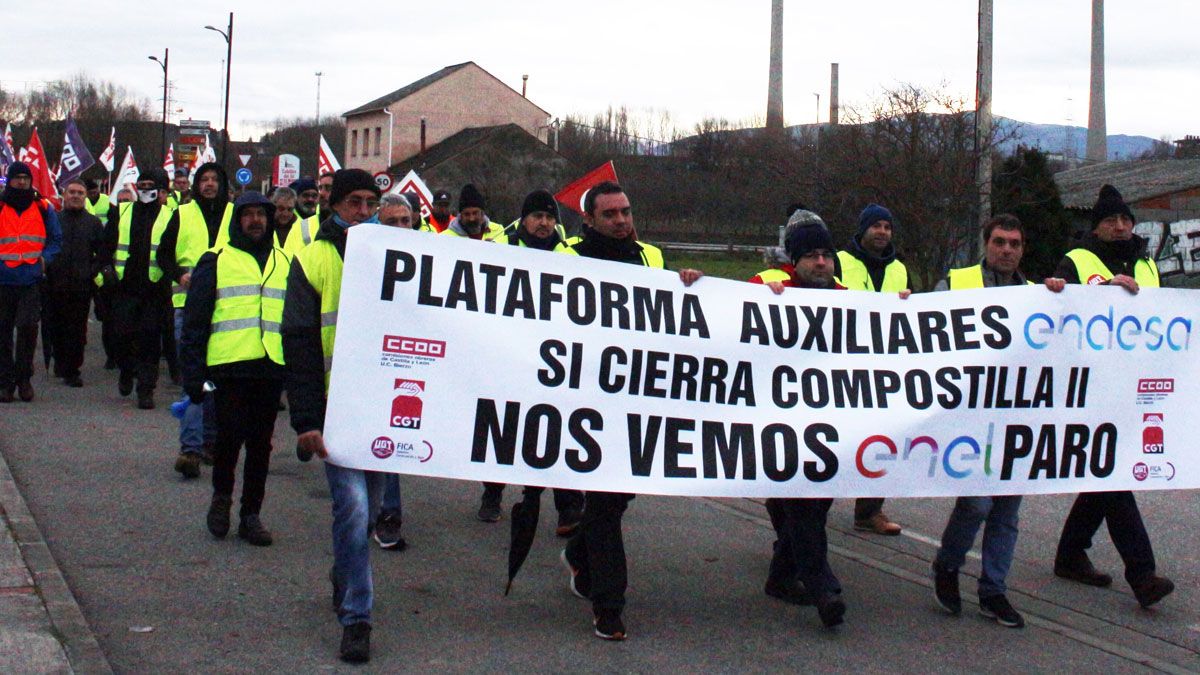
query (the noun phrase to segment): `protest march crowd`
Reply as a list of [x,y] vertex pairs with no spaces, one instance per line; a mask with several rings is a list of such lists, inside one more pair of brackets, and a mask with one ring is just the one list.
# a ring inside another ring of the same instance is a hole
[[[382,193],[370,174],[358,169],[339,170],[274,188],[268,196],[249,190],[230,201],[230,183],[220,163],[205,163],[191,176],[152,168],[111,204],[98,183],[72,179],[64,185],[58,209],[34,189],[28,165],[9,164],[0,214],[0,403],[35,400],[31,382],[39,325],[46,362],[68,387],[80,387],[89,310],[94,306],[109,370],[118,370],[118,390],[140,409],[153,409],[161,359],[185,394],[170,407],[179,419],[179,445],[173,468],[186,480],[199,479],[203,465],[211,465],[213,494],[204,520],[213,538],[229,535],[239,456],[245,448],[237,536],[252,545],[269,547],[274,539],[261,519],[277,412],[288,410],[301,461],[328,457],[323,435],[348,229],[362,222],[667,270],[662,250],[638,238],[630,200],[621,185],[608,180],[591,186],[583,202],[584,225],[579,235],[567,236],[554,195],[539,189],[526,195],[518,218],[506,225],[490,220],[486,196],[470,184],[461,187],[454,210],[450,192],[436,191],[426,219],[417,194]],[[332,501],[332,604],[343,630],[339,657],[352,663],[369,660],[373,593],[369,551],[372,539],[383,550],[405,550],[398,474],[367,471],[323,463]],[[887,208],[872,203],[863,209],[853,239],[840,251],[823,219],[798,202],[788,208],[781,249],[769,255],[770,267],[749,280],[779,294],[795,288],[877,292],[905,299],[915,290],[891,240],[898,221]],[[623,615],[628,578],[621,520],[634,494],[554,489],[558,536],[569,538],[561,554],[571,593],[591,601],[594,635],[607,640],[627,639]],[[1025,621],[1004,595],[1018,533],[1019,496],[958,496],[931,570],[937,601],[951,615],[962,611],[958,574],[982,527],[982,573],[978,581],[979,612],[1005,626],[1021,628]],[[1087,586],[1108,587],[1114,578],[1093,566],[1086,552],[1105,521],[1124,564],[1125,579],[1145,609],[1169,596],[1175,585],[1157,572],[1152,546],[1132,491],[1079,493],[1064,523],[1053,564],[1055,575]],[[834,628],[845,620],[841,583],[829,563],[825,525],[832,498],[771,498],[765,504],[777,537],[764,592],[788,604],[814,607],[823,626]],[[1041,282],[1047,293],[1061,292],[1066,284],[1114,284],[1133,294],[1160,281],[1143,239],[1133,234],[1134,215],[1115,188],[1105,185],[1091,212],[1092,229],[1067,253],[1052,276]],[[1026,233],[1019,219],[1001,213],[988,221],[981,232],[984,254],[978,264],[949,271],[933,292],[1031,285],[1020,269]],[[883,498],[859,498],[855,507],[854,529],[885,536],[899,535],[902,528],[883,512]],[[477,518],[490,524],[501,520],[502,482],[484,484]],[[704,275],[697,269],[679,269],[680,283],[690,286]],[[525,487],[525,499],[538,499],[543,488]]]

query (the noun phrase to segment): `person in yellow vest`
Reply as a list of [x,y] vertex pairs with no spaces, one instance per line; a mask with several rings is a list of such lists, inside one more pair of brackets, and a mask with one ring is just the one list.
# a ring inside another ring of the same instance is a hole
[[[847,249],[837,252],[840,269],[840,283],[850,290],[896,293],[905,298],[913,289],[904,263],[898,260],[893,240],[894,217],[888,209],[876,204],[870,204],[860,214],[856,233]],[[900,535],[902,527],[891,521],[882,511],[884,498],[858,498],[855,505],[854,526],[856,530],[891,536]]]
[[[545,190],[535,190],[526,196],[522,205],[520,218],[513,224],[497,233],[489,240],[499,243],[551,252],[565,241],[564,232],[558,223],[559,215],[558,206],[552,194]],[[555,488],[553,492],[558,519],[556,534],[561,537],[569,536],[577,527],[581,518],[583,503],[582,491]],[[505,484],[486,481],[477,518],[485,522],[496,522],[500,519],[502,496]],[[525,500],[539,500],[543,489],[538,487],[525,487]]]
[[[1132,491],[1080,493],[1064,524],[1056,552],[1054,572],[1057,576],[1092,586],[1106,587],[1112,584],[1112,576],[1096,570],[1087,554],[1094,536],[1102,523],[1107,521],[1110,536],[1125,566],[1124,576],[1142,608],[1154,605],[1175,590],[1171,579],[1157,575],[1152,545]],[[1055,273],[1071,283],[1120,286],[1134,295],[1143,287],[1160,287],[1157,265],[1147,254],[1147,241],[1133,233],[1134,216],[1117,189],[1110,185],[1103,185],[1091,213],[1093,228],[1061,261]]]
[[491,222],[486,213],[486,198],[473,184],[467,183],[460,192],[458,206],[459,212],[458,216],[454,217],[447,228],[440,233],[444,235],[482,240],[495,236],[503,227]]
[[[288,373],[287,388],[291,424],[297,435],[298,451],[328,457],[322,434],[336,331],[347,230],[369,220],[377,208],[381,193],[370,174],[360,169],[343,169],[334,175],[330,192],[330,215],[322,223],[313,243],[303,248],[291,263],[282,324],[283,351]],[[346,662],[369,661],[373,588],[369,555],[370,526],[385,485],[384,474],[342,467],[326,461],[325,472],[331,495],[333,518],[332,532],[334,564],[330,574],[338,619],[344,630],[338,655]]]
[[431,212],[428,223],[433,233],[440,233],[449,227],[450,223],[453,219],[454,215],[451,211],[451,196],[450,192],[443,190],[434,191],[431,208]]
[[[315,223],[320,224],[320,207],[321,193],[315,180],[305,177],[292,182],[288,185],[296,194],[296,213],[299,218],[304,219],[313,218]],[[315,229],[308,238],[304,245],[311,243],[311,235],[315,235]]]
[[[247,191],[236,201],[226,246],[203,254],[196,265],[185,305],[180,347],[185,392],[196,403],[214,398],[217,432],[212,479],[213,492],[206,520],[210,533],[219,540],[228,534],[236,468],[242,445],[245,451],[238,537],[256,546],[270,546],[274,540],[260,519],[270,461],[271,442],[284,375],[282,341],[280,331],[290,258],[274,244],[273,205],[259,192]],[[211,393],[206,390],[205,382],[213,383]]]
[[330,211],[330,196],[331,196],[334,173],[324,173],[319,176],[317,180],[318,196],[318,205],[315,214],[318,218],[323,220]]
[[[294,190],[288,187],[277,187],[271,193],[269,199],[272,205],[270,216],[273,220],[274,230],[273,235],[277,245],[292,257],[305,245],[298,230],[304,221],[297,213],[297,196]],[[316,233],[315,216],[308,225],[310,234],[308,238],[311,243],[311,235]]]
[[[171,305],[174,309],[173,329],[177,346],[182,334],[183,312],[193,270],[203,254],[227,239],[234,208],[228,197],[228,183],[223,167],[216,163],[206,163],[197,170],[189,195],[191,199],[180,206],[163,235],[162,244],[158,249],[157,260],[162,271],[172,282]],[[217,435],[215,403],[210,399],[202,404],[187,397],[185,391],[186,404],[179,425],[180,452],[175,460],[175,470],[186,479],[199,478],[201,463],[211,463]]]
[[85,205],[87,211],[98,218],[103,225],[107,225],[107,218],[110,206],[110,200],[108,195],[101,192],[101,180],[96,177],[87,181],[87,199]]
[[177,205],[184,205],[192,200],[189,178],[189,173],[188,169],[180,168],[175,171],[172,183],[172,195]]
[[[1006,581],[1017,542],[1021,495],[969,496],[958,497],[944,530],[932,567],[936,600],[949,614],[958,615],[963,608],[959,588],[959,572],[981,526],[983,531],[981,574],[978,579],[978,594],[980,613],[1006,627],[1019,628],[1024,627],[1024,619],[1008,601]],[[950,270],[946,278],[936,286],[935,291],[976,289],[1032,285],[1020,271],[1025,245],[1025,230],[1019,219],[1009,214],[1000,214],[990,219],[983,228],[984,260],[973,266]],[[1047,277],[1043,283],[1052,292],[1061,292],[1066,284],[1062,278]]]
[[[594,634],[602,640],[626,640],[627,632],[621,616],[625,602],[627,583],[627,564],[621,526],[623,515],[634,494],[605,492],[586,492],[581,522],[560,557],[570,573],[569,588],[577,596],[592,600]],[[634,239],[635,229],[631,204],[622,186],[606,180],[592,188],[584,200],[586,227],[581,240],[572,247],[561,243],[555,250],[559,253],[665,269],[665,260],[660,248]],[[683,285],[689,286],[704,275],[700,270],[682,268],[678,273]]]
[[170,186],[166,172],[160,168],[152,168],[142,174],[136,184],[137,201],[115,205],[110,210],[105,239],[101,285],[113,287],[111,302],[115,334],[116,359],[120,370],[118,390],[123,397],[132,393],[136,379],[138,409],[153,409],[155,404],[153,396],[157,383],[162,341],[163,319],[170,306],[170,281],[159,265],[156,254],[174,211],[166,206]]
[[422,203],[420,195],[416,192],[409,191],[401,194],[410,206],[412,211],[412,229],[424,232],[432,232],[432,227],[422,215],[421,205]]

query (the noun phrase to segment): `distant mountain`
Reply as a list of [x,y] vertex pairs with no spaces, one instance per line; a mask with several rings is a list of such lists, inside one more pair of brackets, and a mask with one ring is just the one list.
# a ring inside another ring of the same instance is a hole
[[[999,134],[1002,138],[1012,136],[1009,140],[1002,142],[999,147],[1004,154],[1012,153],[1019,145],[1036,148],[1046,152],[1081,158],[1086,154],[1087,128],[1083,127],[1052,124],[1042,124],[1022,122],[997,116],[996,121]],[[1132,159],[1154,148],[1156,139],[1143,136],[1109,135],[1107,143],[1108,160],[1125,160]]]

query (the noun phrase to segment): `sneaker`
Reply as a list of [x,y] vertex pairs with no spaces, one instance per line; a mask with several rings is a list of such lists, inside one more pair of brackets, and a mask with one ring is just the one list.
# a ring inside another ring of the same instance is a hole
[[821,621],[826,628],[832,628],[843,623],[846,609],[846,606],[840,595],[832,594],[827,594],[814,599],[814,603]]
[[248,514],[240,518],[238,533],[238,537],[246,541],[252,545],[264,547],[272,545],[273,541],[272,535],[262,524],[257,514]]
[[477,514],[478,520],[490,523],[498,522],[501,518],[501,506],[499,501],[493,502],[489,500],[483,500]]
[[1153,575],[1146,580],[1132,586],[1134,594],[1142,608],[1148,608],[1161,600],[1171,593],[1175,587],[1172,581],[1166,578]]
[[129,396],[132,392],[134,387],[134,378],[133,374],[126,371],[122,371],[119,376],[118,387],[119,394],[123,397]]
[[582,518],[582,511],[574,509],[568,509],[558,513],[558,520],[555,533],[558,537],[570,537],[578,527]]
[[568,584],[570,591],[576,596],[582,599],[588,599],[590,592],[590,578],[586,576],[581,576],[581,570],[570,562],[568,558],[566,549],[564,548],[560,555],[561,562],[571,575]]
[[765,594],[793,605],[804,606],[813,604],[813,599],[804,587],[795,579],[776,580],[769,578],[764,586]]
[[1022,628],[1025,624],[1023,617],[1013,608],[1003,594],[979,598],[979,611],[981,615],[995,620],[1001,625],[1012,628]]
[[80,375],[71,375],[63,378],[64,384],[69,387],[76,388],[81,388],[84,386]]
[[881,511],[877,513],[865,520],[856,520],[854,524],[854,529],[860,531],[864,531],[886,536],[898,536],[902,531],[901,526],[889,520],[887,516]]
[[375,522],[373,537],[381,549],[387,550],[404,551],[407,544],[401,535],[401,519],[389,513],[381,513]]
[[137,409],[150,410],[155,408],[155,402],[152,394],[138,394]]
[[26,380],[17,384],[17,392],[21,401],[26,402],[30,402],[34,399],[35,393],[30,380]]
[[350,663],[367,663],[370,658],[370,642],[371,624],[360,622],[344,627],[343,634],[339,650],[339,658],[343,661]]
[[959,572],[945,570],[934,564],[933,569],[935,597],[940,606],[952,615],[960,615],[962,608],[962,602],[959,587]]
[[594,632],[596,636],[602,639],[614,641],[624,641],[627,637],[626,630],[618,610],[599,610],[594,617]]
[[231,495],[214,494],[207,515],[206,521],[208,529],[213,536],[222,540],[227,534],[230,528],[230,510],[232,503]]
[[1097,571],[1085,553],[1081,558],[1071,562],[1056,560],[1054,567],[1054,574],[1058,577],[1097,587],[1107,587],[1111,585],[1113,580],[1111,575]]
[[177,458],[174,465],[174,469],[186,479],[194,479],[200,477],[200,461],[199,456],[193,453],[180,453]]

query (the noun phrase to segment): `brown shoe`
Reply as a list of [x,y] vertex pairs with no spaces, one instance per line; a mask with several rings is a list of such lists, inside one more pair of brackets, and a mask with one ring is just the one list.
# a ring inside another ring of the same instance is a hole
[[878,512],[866,520],[856,520],[854,524],[854,529],[860,531],[865,531],[880,535],[889,536],[898,536],[902,531],[901,526],[889,520],[887,516],[882,512]]

